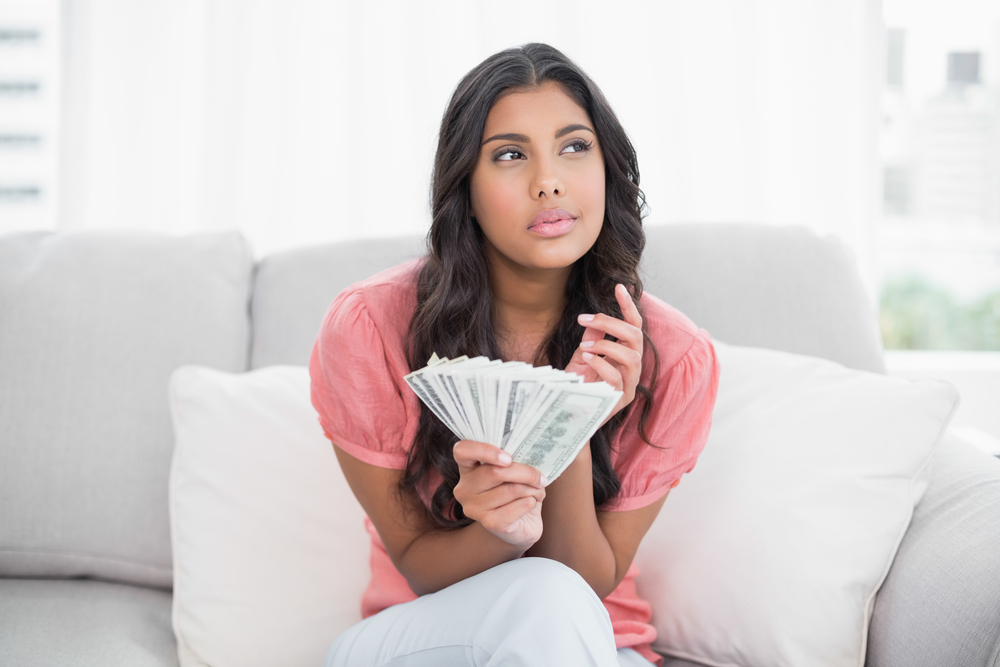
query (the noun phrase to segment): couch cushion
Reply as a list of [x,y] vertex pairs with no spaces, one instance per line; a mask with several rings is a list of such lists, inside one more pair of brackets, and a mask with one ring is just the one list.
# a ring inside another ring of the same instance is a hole
[[397,238],[351,241],[304,248],[276,253],[262,259],[256,273],[252,310],[254,333],[250,368],[281,364],[305,366],[324,315],[335,296],[350,284],[391,266],[425,254],[424,236],[408,236]]
[[829,359],[855,369],[885,373],[880,335],[877,329],[876,309],[868,296],[850,251],[834,237],[822,238],[804,227],[749,224],[681,224],[647,227],[647,247],[644,257],[645,288],[685,313],[718,340],[742,346],[762,347]]
[[105,667],[126,664],[130,667],[175,667],[179,664],[170,620],[171,595],[167,592],[114,583],[80,580],[34,580],[0,579],[0,662],[10,666],[45,665],[72,665],[76,667]]
[[141,233],[19,233],[0,238],[0,575],[24,577],[86,576],[167,587],[171,585],[171,555],[167,497],[167,484],[173,437],[167,398],[167,381],[176,366],[194,363],[236,372],[246,368],[249,336],[248,307],[252,259],[244,239],[236,233],[174,237]]
[[[804,227],[780,227],[752,224],[675,224],[647,227],[647,244],[643,262],[646,289],[682,311],[718,339],[732,344],[761,347],[826,358],[856,369],[885,373],[874,309],[848,250],[836,239],[822,239]],[[283,252],[264,258],[257,273],[253,307],[254,333],[252,368],[277,364],[306,365],[313,342],[326,309],[337,294],[351,283],[423,252],[423,237],[410,237],[391,240],[354,241]]]

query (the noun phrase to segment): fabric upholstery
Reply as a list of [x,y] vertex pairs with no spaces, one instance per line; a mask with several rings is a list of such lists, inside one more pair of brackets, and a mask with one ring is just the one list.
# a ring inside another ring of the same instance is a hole
[[395,238],[349,241],[276,253],[261,259],[256,275],[252,311],[254,333],[250,368],[281,364],[306,366],[316,336],[328,307],[338,293],[352,283],[425,253],[424,238],[419,235]]
[[716,339],[730,344],[766,348],[825,358],[855,369],[886,373],[877,323],[876,309],[867,294],[849,250],[835,238],[821,238],[804,227],[745,224],[679,224],[647,227],[647,246],[644,256],[645,288],[680,310]]
[[878,595],[870,627],[867,661],[868,667],[937,667],[941,665],[961,665],[969,667],[1000,667],[1000,462],[949,433],[931,461],[934,467],[930,483],[896,555],[895,561]]
[[249,334],[248,308],[252,258],[245,240],[236,232],[178,237],[124,232],[29,233],[0,236],[0,575],[23,577],[94,577],[166,587],[171,586],[171,552],[166,488],[173,440],[167,397],[167,380],[177,366],[194,363],[236,372],[246,368]]
[[115,583],[81,580],[52,580],[0,579],[0,664],[11,667],[109,667],[119,665],[131,667],[178,667],[177,653],[170,621],[171,596],[168,592]]

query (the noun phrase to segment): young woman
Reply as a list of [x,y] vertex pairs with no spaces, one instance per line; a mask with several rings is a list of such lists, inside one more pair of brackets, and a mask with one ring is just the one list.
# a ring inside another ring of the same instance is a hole
[[[637,596],[632,558],[670,491],[693,465],[707,438],[719,373],[710,337],[673,308],[643,292],[637,269],[645,240],[640,218],[644,201],[633,147],[598,87],[559,51],[541,43],[496,53],[466,75],[455,92],[442,120],[432,182],[433,217],[427,257],[392,268],[344,290],[331,305],[315,344],[310,366],[313,402],[351,488],[367,514],[372,544],[372,578],[362,600],[363,621],[343,634],[330,649],[327,666],[408,665],[647,665],[660,659],[649,649],[654,636],[649,605]],[[496,446],[458,439],[411,393],[402,376],[425,365],[434,352],[449,358],[465,355],[547,364],[607,382],[624,393],[614,412],[559,478],[550,484],[535,468],[515,463]]]

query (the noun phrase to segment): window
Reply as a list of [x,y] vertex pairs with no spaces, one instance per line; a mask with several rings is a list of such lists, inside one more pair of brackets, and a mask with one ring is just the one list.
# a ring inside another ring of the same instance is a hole
[[0,232],[28,228],[55,228],[57,211],[59,92],[59,4],[53,1],[0,5]]
[[882,214],[877,234],[881,289],[880,305],[883,336],[887,349],[962,350],[1000,350],[1000,4],[984,1],[914,3],[903,0],[886,0],[884,7],[886,27],[886,74],[880,147],[883,175]]

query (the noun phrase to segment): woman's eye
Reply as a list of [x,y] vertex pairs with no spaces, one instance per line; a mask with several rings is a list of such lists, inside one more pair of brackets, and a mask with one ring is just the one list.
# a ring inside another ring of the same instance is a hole
[[593,142],[588,142],[581,139],[573,142],[564,149],[564,152],[578,153],[583,152],[590,150],[593,146]]
[[[494,158],[495,161],[510,161],[520,159],[523,157],[523,153],[516,149],[510,148],[508,149],[502,149],[501,152],[497,153]],[[506,157],[508,156],[514,156],[512,157]]]

